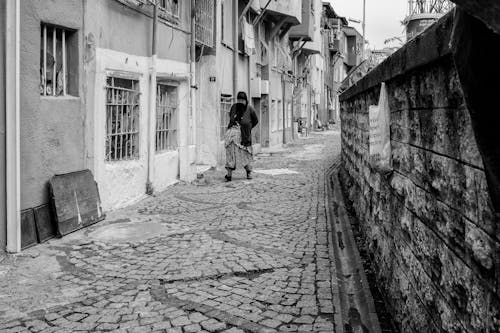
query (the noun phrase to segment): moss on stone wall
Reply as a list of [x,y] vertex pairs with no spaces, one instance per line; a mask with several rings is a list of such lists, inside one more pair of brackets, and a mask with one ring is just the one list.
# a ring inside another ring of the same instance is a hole
[[360,220],[367,245],[373,255],[378,271],[378,279],[385,289],[402,332],[500,332],[500,318],[499,283],[500,279],[500,228],[495,225],[483,167],[473,134],[469,117],[455,69],[449,56],[442,56],[423,66],[409,70],[386,81],[391,109],[391,138],[393,173],[382,175],[368,164],[368,106],[377,104],[380,87],[375,86],[348,96],[341,104],[343,181],[357,216]]

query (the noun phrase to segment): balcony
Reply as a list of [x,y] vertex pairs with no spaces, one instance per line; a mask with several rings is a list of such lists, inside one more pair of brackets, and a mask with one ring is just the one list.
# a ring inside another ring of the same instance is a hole
[[261,8],[265,8],[268,3],[266,10],[268,15],[275,16],[279,16],[286,17],[287,23],[293,25],[297,25],[301,23],[302,19],[302,1],[298,0],[291,1],[289,0],[271,0],[269,3],[269,0],[260,0],[260,4]]
[[314,14],[314,10],[311,9],[311,0],[302,0],[302,24],[292,27],[289,33],[289,39],[292,41],[296,41],[300,40],[305,41],[311,41],[314,36],[314,22],[315,18]]
[[312,23],[314,30],[312,40],[305,43],[304,47],[302,49],[303,54],[310,54],[321,53],[323,49],[323,37],[321,31],[321,24],[322,10],[321,12],[322,5],[321,1],[316,1],[312,0],[310,4],[312,13],[313,13],[314,19]]

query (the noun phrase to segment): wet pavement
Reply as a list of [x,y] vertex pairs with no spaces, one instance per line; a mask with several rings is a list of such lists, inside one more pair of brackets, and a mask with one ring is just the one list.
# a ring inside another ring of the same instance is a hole
[[235,173],[231,183],[223,182],[223,171],[209,171],[194,184],[177,184],[165,191],[127,208],[109,213],[106,220],[92,227],[28,250],[19,255],[3,258],[0,269],[0,332],[66,332],[89,331],[154,332],[341,332],[338,319],[338,296],[335,267],[327,217],[325,172],[338,160],[340,149],[340,132],[335,130],[312,135],[282,150],[262,155],[256,159],[254,180],[246,180],[242,170]]

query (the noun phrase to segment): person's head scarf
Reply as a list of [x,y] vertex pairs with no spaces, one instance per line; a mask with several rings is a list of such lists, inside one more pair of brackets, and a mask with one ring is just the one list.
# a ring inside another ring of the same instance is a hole
[[[242,91],[240,91],[239,93],[238,91],[237,97],[236,112],[237,110],[236,120],[239,124],[247,108],[248,104],[248,99],[246,93]],[[244,100],[244,103],[242,103],[238,100]]]

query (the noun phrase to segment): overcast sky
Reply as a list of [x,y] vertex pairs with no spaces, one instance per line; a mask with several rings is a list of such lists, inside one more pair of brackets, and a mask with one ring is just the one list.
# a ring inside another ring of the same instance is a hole
[[[384,40],[396,36],[404,36],[404,28],[401,24],[406,15],[407,7],[407,0],[366,0],[366,38],[370,43],[369,48],[384,48]],[[362,20],[363,14],[363,0],[329,0],[338,15]],[[360,33],[362,33],[361,24],[358,24],[350,22],[349,24],[357,28]]]

